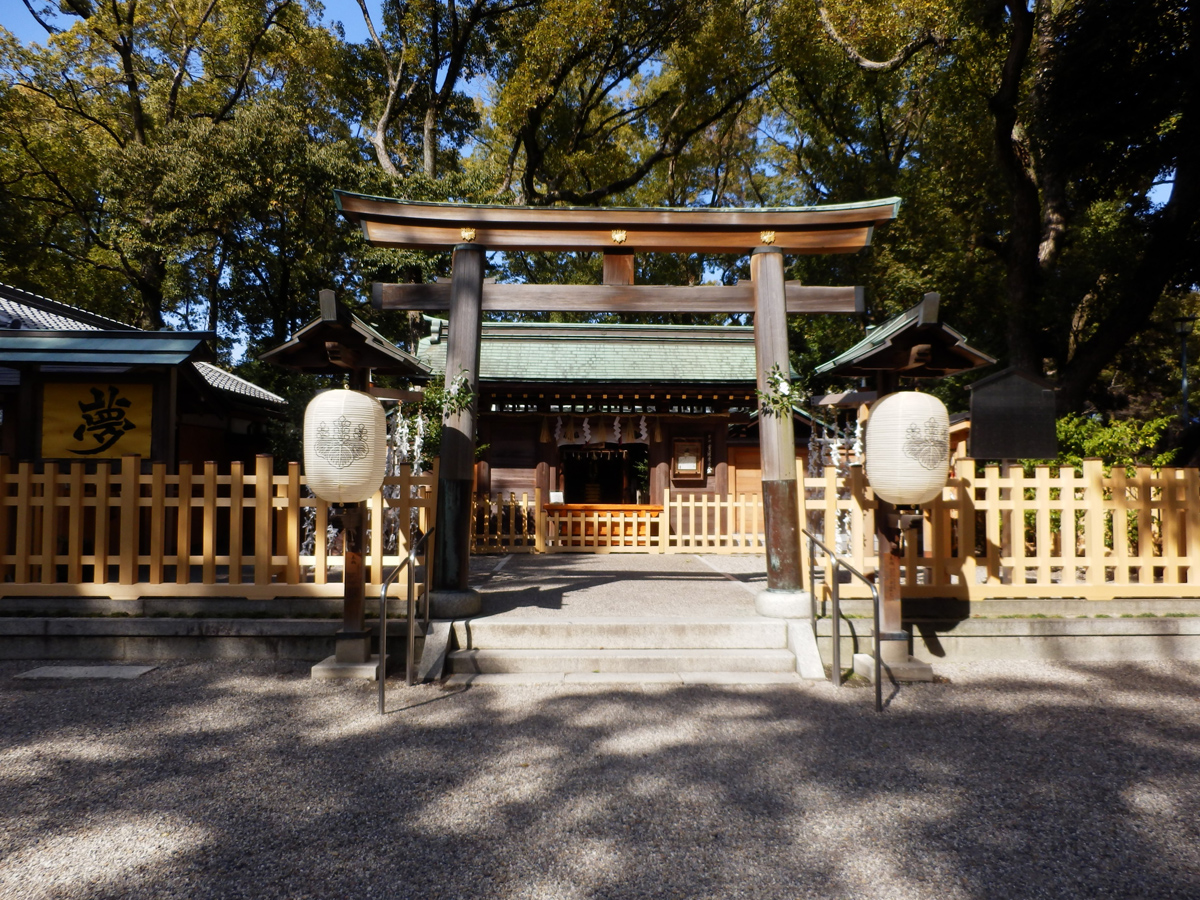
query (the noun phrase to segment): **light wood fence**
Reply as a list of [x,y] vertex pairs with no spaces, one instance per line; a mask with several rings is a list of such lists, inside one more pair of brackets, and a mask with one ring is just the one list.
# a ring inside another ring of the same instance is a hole
[[474,507],[472,553],[574,552],[579,553],[760,553],[765,547],[761,502],[758,494],[743,494],[735,497],[665,491],[662,512],[655,513],[639,509],[596,511],[545,509],[540,488],[533,492],[476,494]]
[[[129,456],[120,462],[13,467],[0,456],[0,596],[242,596],[339,596],[342,558],[338,540],[329,541],[330,506],[307,494],[296,462],[282,475],[273,474],[273,459],[263,456],[252,467],[180,466],[176,473]],[[1074,469],[976,468],[972,460],[959,460],[940,498],[926,505],[920,524],[907,535],[902,573],[906,597],[1027,598],[1200,597],[1200,472],[1195,469],[1106,469],[1093,459]],[[547,515],[539,493],[476,498],[474,552],[763,553],[762,503],[756,494],[731,497],[667,492],[660,514]],[[875,570],[874,497],[858,467],[842,480],[831,467],[822,477],[806,478],[801,497],[801,520],[863,572]],[[369,501],[365,560],[370,590],[407,551],[407,527],[375,527],[384,509],[401,524],[415,514],[423,530],[433,525],[436,472],[414,478],[406,470]],[[854,583],[842,585],[845,597],[866,596],[865,589]]]
[[[1098,460],[1086,460],[1081,470],[1040,466],[1027,475],[1019,466],[976,468],[974,460],[958,460],[941,497],[924,507],[920,524],[906,535],[903,574],[903,596],[965,599],[1028,598],[1200,597],[1200,470],[1189,468],[1107,470]],[[722,496],[665,492],[663,513],[643,521],[593,515],[582,528],[566,517],[552,518],[544,512],[540,493],[481,496],[477,501],[475,552],[763,553],[766,544],[759,495]],[[877,566],[874,496],[858,466],[844,479],[830,466],[822,476],[805,478],[800,500],[801,520],[862,572],[873,572]],[[853,583],[841,585],[844,597],[868,597],[866,587]],[[826,571],[823,591],[831,584],[832,566],[822,559]]]
[[[71,463],[64,471],[56,464],[13,466],[0,455],[0,596],[107,596],[119,599],[147,596],[227,596],[252,598],[341,596],[341,539],[330,532],[331,506],[307,493],[298,463],[291,462],[285,475],[273,475],[273,457],[258,456],[251,472],[236,461],[223,474],[213,462],[197,468],[184,464],[171,474],[161,462],[146,467],[138,457],[126,457],[116,463]],[[434,524],[436,472],[413,477],[406,466],[368,501],[364,555],[368,591],[377,594],[383,578],[408,552],[410,520],[424,531]]]
[[[991,465],[978,473],[973,460],[959,460],[940,498],[925,506],[920,524],[905,535],[902,596],[978,600],[990,598],[1037,598],[1200,597],[1200,471],[1194,468],[1138,468],[1132,475],[1118,467],[1107,473],[1100,460],[1086,460],[1081,470],[1037,466],[1029,476],[1018,465],[1006,470]],[[846,555],[859,571],[874,571],[878,561],[874,537],[874,498],[859,468],[853,468],[850,477],[840,482],[831,469],[821,483],[808,479],[807,520],[827,536],[838,534],[840,518]],[[844,597],[868,597],[865,586],[853,583],[840,586]],[[825,584],[829,586],[832,566],[826,566]]]

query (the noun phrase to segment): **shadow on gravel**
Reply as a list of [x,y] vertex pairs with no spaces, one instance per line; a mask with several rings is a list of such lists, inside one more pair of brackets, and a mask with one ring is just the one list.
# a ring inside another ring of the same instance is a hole
[[905,686],[884,716],[874,714],[868,692],[828,687],[730,688],[497,687],[450,691],[431,686],[391,690],[392,715],[375,716],[373,687],[310,682],[306,667],[255,662],[168,666],[132,683],[82,683],[43,691],[17,690],[10,676],[37,664],[0,663],[0,897],[440,898],[997,898],[1200,897],[1200,666],[1064,664],[951,685]]

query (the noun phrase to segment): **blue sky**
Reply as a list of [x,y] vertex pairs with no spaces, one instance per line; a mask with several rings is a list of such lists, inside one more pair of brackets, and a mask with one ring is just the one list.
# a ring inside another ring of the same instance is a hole
[[[45,36],[44,30],[38,25],[21,0],[0,0],[0,23],[24,42],[41,41]],[[324,22],[340,21],[343,25],[347,39],[354,41],[366,40],[367,34],[360,10],[356,0],[325,0]],[[367,0],[377,27],[379,26],[379,0]],[[46,4],[47,0],[31,0],[36,9]]]

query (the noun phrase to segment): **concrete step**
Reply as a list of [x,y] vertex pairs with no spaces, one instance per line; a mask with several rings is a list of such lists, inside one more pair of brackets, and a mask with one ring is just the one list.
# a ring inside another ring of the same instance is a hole
[[[1200,616],[1132,617],[1040,618],[972,618],[961,620],[920,620],[905,623],[912,637],[910,648],[913,655],[927,661],[965,662],[989,660],[1054,659],[1089,661],[1130,661],[1164,659],[1200,660]],[[871,642],[871,619],[852,619],[842,622],[842,659],[854,652],[870,652]],[[818,621],[818,642],[824,659],[831,657],[830,620]]]
[[[0,617],[0,659],[159,660],[182,659],[270,659],[321,660],[334,652],[336,632],[341,628],[341,621],[280,619],[45,617]],[[403,621],[389,621],[389,656],[400,660],[405,648],[406,627]],[[424,632],[421,628],[417,635],[418,649],[423,644]],[[377,622],[368,621],[369,628],[377,629]]]
[[764,672],[796,672],[796,657],[786,649],[740,648],[700,649],[564,649],[473,649],[453,651],[447,657],[447,667],[452,674],[579,673],[603,673]]
[[456,645],[463,649],[550,649],[606,650],[671,648],[676,649],[735,649],[742,648],[787,649],[786,621],[757,617],[693,618],[650,616],[632,618],[590,617],[560,618],[495,616],[456,621],[454,625]]
[[598,673],[533,672],[528,673],[479,674],[465,673],[450,675],[444,683],[448,685],[503,685],[526,684],[607,684],[630,685],[662,684],[689,685],[799,685],[802,680],[796,672],[730,672]]

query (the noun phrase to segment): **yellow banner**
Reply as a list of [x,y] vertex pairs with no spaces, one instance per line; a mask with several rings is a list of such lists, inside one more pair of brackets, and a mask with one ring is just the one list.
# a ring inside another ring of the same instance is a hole
[[153,384],[116,384],[100,381],[70,384],[48,383],[43,385],[42,458],[113,458],[133,454],[151,457]]

